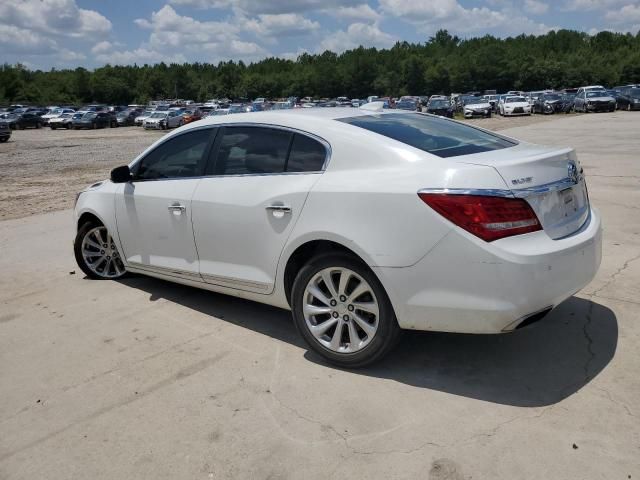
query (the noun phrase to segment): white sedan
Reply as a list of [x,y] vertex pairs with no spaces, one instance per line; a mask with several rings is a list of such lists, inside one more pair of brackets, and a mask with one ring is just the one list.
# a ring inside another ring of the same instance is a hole
[[519,96],[506,96],[501,99],[498,105],[499,115],[506,116],[527,115],[531,115],[532,111],[532,108],[529,102],[525,97]]
[[313,350],[335,364],[348,367],[362,366],[383,357],[396,343],[403,329],[477,333],[507,332],[531,324],[590,282],[599,267],[601,256],[601,216],[590,205],[582,169],[573,150],[529,144],[443,118],[412,112],[383,111],[377,102],[360,108],[298,109],[212,117],[185,126],[158,140],[129,164],[112,170],[111,179],[93,185],[79,194],[75,207],[76,236],[74,246],[76,261],[90,279],[117,279],[130,271],[292,310],[295,326]]
[[148,118],[144,119],[142,124],[144,129],[166,129],[179,127],[184,124],[184,120],[182,116],[183,111],[175,110],[168,111],[157,111],[150,115]]

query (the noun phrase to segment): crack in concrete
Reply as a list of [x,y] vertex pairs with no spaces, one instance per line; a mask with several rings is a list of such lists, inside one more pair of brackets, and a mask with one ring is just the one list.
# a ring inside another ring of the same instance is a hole
[[610,392],[607,390],[601,387],[594,387],[598,390],[604,393],[610,402],[615,404],[623,408],[629,416],[636,418],[636,416],[626,404],[620,401],[614,399]]
[[623,265],[612,274],[609,277],[608,281],[603,285],[587,296],[597,296],[599,292],[603,290],[613,283],[620,274],[628,268],[630,264],[640,259],[640,254],[637,255],[626,260]]
[[589,333],[588,328],[591,324],[592,320],[593,302],[590,302],[588,311],[586,316],[586,320],[582,328],[583,334],[587,341],[587,349],[588,357],[586,362],[584,366],[584,371],[585,383],[590,381],[589,368],[596,355],[595,351],[593,349],[593,339]]
[[483,432],[473,435],[472,436],[454,443],[450,446],[454,446],[469,443],[483,437],[490,438],[494,436],[505,426],[518,421],[523,420],[529,420],[541,418],[547,411],[551,410],[555,406],[550,406],[545,408],[539,413],[535,415],[523,415],[514,417],[509,420],[500,423],[491,429],[487,432]]

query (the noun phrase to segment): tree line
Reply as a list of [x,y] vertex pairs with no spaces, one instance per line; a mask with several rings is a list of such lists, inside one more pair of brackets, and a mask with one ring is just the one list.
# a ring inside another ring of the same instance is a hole
[[180,98],[202,101],[211,98],[254,98],[260,96],[271,98],[294,96],[363,98],[369,95],[392,96],[494,90],[498,91],[572,87],[588,84],[616,85],[626,83],[640,83],[640,35],[603,32],[594,35],[568,30],[552,31],[544,35],[523,35],[501,39],[490,35],[464,40],[442,29],[424,43],[399,42],[389,49],[359,47],[339,54],[328,51],[320,54],[302,54],[295,60],[272,58],[249,64],[242,62],[199,63],[116,66],[108,65],[92,70],[81,68],[44,71],[27,69],[22,65],[4,64],[0,71],[0,103],[65,104],[105,103],[111,104],[147,103],[151,99]]

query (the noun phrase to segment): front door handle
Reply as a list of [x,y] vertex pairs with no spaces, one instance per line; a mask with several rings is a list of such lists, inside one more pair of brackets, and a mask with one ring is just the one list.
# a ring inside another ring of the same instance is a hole
[[174,214],[175,215],[181,215],[185,210],[186,212],[186,207],[182,205],[175,203],[177,204],[172,204],[168,206],[168,210]]

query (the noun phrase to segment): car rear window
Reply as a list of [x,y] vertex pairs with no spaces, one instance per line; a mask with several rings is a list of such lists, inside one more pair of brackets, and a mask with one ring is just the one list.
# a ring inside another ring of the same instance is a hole
[[508,139],[473,127],[449,120],[416,113],[399,114],[392,113],[388,114],[368,115],[337,119],[342,122],[362,128],[396,140],[434,155],[444,158],[498,150],[514,146],[518,143]]

